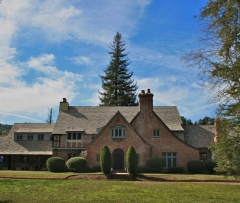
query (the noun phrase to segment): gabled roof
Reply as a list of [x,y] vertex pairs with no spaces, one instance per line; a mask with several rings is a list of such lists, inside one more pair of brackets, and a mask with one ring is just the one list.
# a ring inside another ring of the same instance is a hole
[[[54,134],[64,134],[68,131],[85,131],[86,134],[97,134],[101,128],[105,126],[109,121],[118,111],[124,116],[126,120],[130,123],[135,116],[136,116],[139,111],[139,107],[117,107],[119,106],[114,107],[96,106],[89,107],[85,106],[77,107],[73,106],[69,106],[68,110],[64,111],[59,111],[58,119],[57,119],[53,133]],[[167,107],[154,107],[153,109],[154,111],[172,131],[183,131],[181,124],[181,119],[176,106],[169,106]]]
[[183,125],[183,127],[185,131],[185,142],[186,142],[192,146],[196,147],[197,148],[207,148],[211,146],[213,144],[214,140],[214,126],[212,125]]
[[8,135],[0,138],[0,154],[13,154],[20,155],[18,154],[27,155],[52,155],[52,144],[51,140],[47,141],[14,141],[14,133],[18,132],[25,133],[29,132],[34,133],[52,133],[54,126],[54,124],[38,124],[26,123],[23,123],[19,124],[14,124]]

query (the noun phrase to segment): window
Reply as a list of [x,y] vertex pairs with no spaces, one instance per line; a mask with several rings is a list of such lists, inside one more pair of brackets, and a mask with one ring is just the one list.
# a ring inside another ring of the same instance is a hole
[[68,132],[67,137],[68,140],[81,140],[81,133],[79,132]]
[[42,134],[38,134],[38,140],[44,140],[44,135]]
[[116,126],[112,127],[111,131],[112,135],[112,138],[125,138],[125,127],[123,126]]
[[53,140],[53,147],[59,147],[60,146],[60,142],[61,138],[60,135],[54,135]]
[[177,159],[177,153],[175,152],[164,152],[163,151],[162,156],[165,162],[165,168],[167,168],[176,167],[177,163],[176,165]]
[[23,139],[23,135],[17,135],[17,140],[22,140]]
[[28,140],[33,140],[33,135],[31,134],[32,135],[28,135]]
[[153,137],[160,137],[160,130],[158,129],[154,129],[153,132]]
[[204,161],[207,160],[207,152],[200,152],[199,156],[200,154],[200,160]]

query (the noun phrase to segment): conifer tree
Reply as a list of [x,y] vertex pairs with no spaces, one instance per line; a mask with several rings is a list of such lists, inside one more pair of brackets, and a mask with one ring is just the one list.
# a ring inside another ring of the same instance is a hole
[[137,85],[132,78],[133,72],[129,72],[128,68],[129,62],[127,55],[128,55],[125,51],[125,44],[120,33],[117,33],[114,38],[113,42],[110,46],[111,51],[109,53],[111,56],[111,60],[109,65],[104,71],[106,76],[100,76],[102,80],[102,86],[103,92],[99,92],[100,94],[100,101],[101,101],[100,105],[105,106],[132,106],[137,105],[136,100],[136,95]]

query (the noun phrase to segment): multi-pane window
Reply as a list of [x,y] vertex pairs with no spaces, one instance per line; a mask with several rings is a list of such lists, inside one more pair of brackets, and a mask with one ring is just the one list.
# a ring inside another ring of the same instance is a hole
[[68,132],[67,137],[68,140],[81,140],[81,133],[79,132]]
[[112,138],[125,138],[125,127],[123,126],[114,126],[113,128],[112,126],[111,132]]
[[44,140],[44,134],[38,134],[38,140]]
[[33,140],[33,135],[31,134],[28,135],[28,140]]
[[60,145],[60,139],[61,139],[60,135],[54,135],[53,140],[53,147],[59,147]]
[[23,135],[17,135],[17,140],[22,140],[23,139]]
[[204,161],[207,160],[207,153],[205,152],[200,152],[199,157],[200,155],[200,160]]
[[158,129],[154,129],[153,132],[153,137],[160,137],[160,130]]
[[165,168],[167,168],[176,167],[177,163],[177,153],[175,152],[163,152],[162,155],[163,160],[164,158],[165,164]]

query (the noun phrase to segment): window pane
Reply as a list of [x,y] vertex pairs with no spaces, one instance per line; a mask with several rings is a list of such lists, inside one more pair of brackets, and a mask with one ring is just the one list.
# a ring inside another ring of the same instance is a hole
[[122,135],[122,131],[123,130],[119,129],[119,137],[123,136]]
[[163,151],[162,156],[165,157],[166,155],[165,151],[164,153]]
[[171,152],[166,154],[169,156],[173,155],[172,154]]
[[73,133],[73,138],[71,139],[76,140],[76,133]]
[[71,133],[68,133],[68,138],[70,141],[71,137]]
[[118,129],[115,129],[115,136],[118,137]]
[[168,158],[167,168],[168,167],[172,167],[171,158]]
[[80,140],[81,140],[81,133],[77,133],[77,139]]
[[176,167],[176,158],[173,158],[173,167]]

